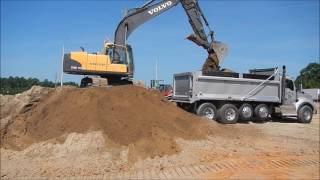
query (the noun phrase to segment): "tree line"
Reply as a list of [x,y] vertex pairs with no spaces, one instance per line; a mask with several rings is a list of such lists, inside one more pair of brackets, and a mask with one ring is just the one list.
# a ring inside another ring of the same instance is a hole
[[296,78],[295,83],[296,87],[299,87],[301,83],[303,88],[303,89],[316,88],[320,88],[320,63],[310,63],[304,68],[300,71],[300,75]]
[[[7,78],[5,77],[0,77],[0,94],[7,95],[7,94],[11,95],[20,93],[25,91],[29,89],[33,86],[51,87],[52,88],[58,86],[56,85],[60,85],[60,82],[55,83],[46,79],[43,81],[38,80],[40,79],[34,78],[14,77],[11,76]],[[64,82],[63,85],[79,86],[78,85],[78,84],[74,82]]]

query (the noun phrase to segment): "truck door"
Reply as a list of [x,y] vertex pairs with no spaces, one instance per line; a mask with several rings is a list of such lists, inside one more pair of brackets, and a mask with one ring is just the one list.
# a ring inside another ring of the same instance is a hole
[[296,98],[296,93],[294,84],[292,80],[288,79],[286,79],[285,97],[283,105],[281,107],[281,112],[285,115],[296,115],[296,110],[295,106]]

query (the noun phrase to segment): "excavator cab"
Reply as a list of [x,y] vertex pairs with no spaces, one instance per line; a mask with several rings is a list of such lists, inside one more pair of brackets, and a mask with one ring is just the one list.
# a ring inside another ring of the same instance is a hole
[[126,46],[117,45],[109,43],[105,43],[103,53],[110,57],[111,64],[122,64],[127,66],[127,71],[132,77],[133,70],[134,72],[133,55],[131,46],[127,44]]

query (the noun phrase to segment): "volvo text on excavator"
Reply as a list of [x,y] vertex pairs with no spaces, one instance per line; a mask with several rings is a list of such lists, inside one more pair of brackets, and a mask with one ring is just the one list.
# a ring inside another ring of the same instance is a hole
[[[71,52],[64,55],[63,69],[65,73],[82,75],[86,75],[86,77],[81,80],[81,85],[86,86],[95,83],[93,78],[87,76],[88,75],[100,76],[99,80],[100,82],[102,77],[106,83],[112,85],[133,83],[130,81],[133,77],[134,71],[134,66],[133,55],[131,46],[127,44],[127,40],[132,31],[142,24],[168,10],[180,3],[185,11],[194,33],[186,38],[203,47],[208,52],[208,56],[202,68],[203,73],[214,71],[219,71],[219,63],[224,58],[227,53],[227,47],[225,44],[214,39],[214,34],[209,25],[209,24],[201,10],[197,0],[163,0],[159,2],[155,0],[151,0],[140,7],[131,9],[127,12],[126,16],[119,23],[115,32],[114,42],[105,42],[102,52],[98,53],[88,53],[83,50],[79,52]],[[205,24],[206,30],[203,24]]]

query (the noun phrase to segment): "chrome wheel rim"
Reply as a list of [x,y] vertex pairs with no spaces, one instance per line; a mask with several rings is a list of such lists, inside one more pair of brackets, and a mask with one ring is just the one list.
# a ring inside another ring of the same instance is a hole
[[243,117],[246,118],[250,118],[252,115],[252,109],[250,107],[246,106],[244,108],[243,107],[241,112]]
[[310,120],[311,118],[311,112],[308,110],[307,110],[303,112],[303,116],[305,120]]
[[269,113],[268,114],[268,109],[265,107],[261,107],[259,110],[259,116],[263,118],[266,118],[267,117]]
[[207,108],[209,107],[205,108],[203,112],[203,116],[209,119],[213,119],[215,114],[214,115],[214,110],[211,108]]
[[235,119],[236,115],[236,111],[234,109],[230,108],[226,110],[225,113],[225,117],[227,121],[233,121]]

